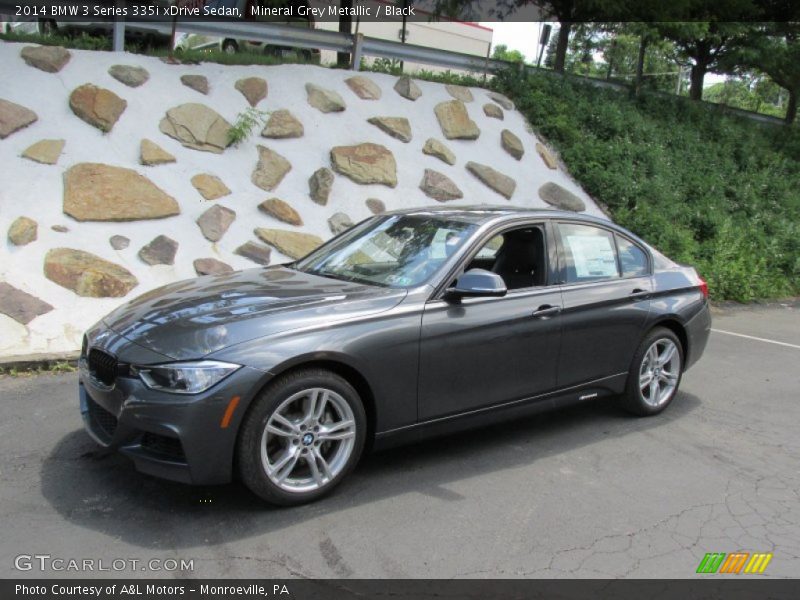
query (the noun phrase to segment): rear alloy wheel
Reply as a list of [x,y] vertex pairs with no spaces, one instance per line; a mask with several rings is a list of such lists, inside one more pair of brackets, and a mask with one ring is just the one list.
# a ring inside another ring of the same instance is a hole
[[318,370],[310,370],[293,373],[275,383],[259,398],[244,422],[239,447],[240,466],[244,481],[254,492],[269,502],[281,505],[293,505],[305,503],[327,494],[346,476],[356,463],[363,447],[366,420],[358,394],[349,383],[334,373]]
[[656,328],[644,339],[637,352],[630,371],[624,401],[625,407],[633,413],[644,416],[656,414],[664,410],[676,395],[682,374],[683,354],[680,341],[673,332],[665,328]]
[[238,44],[233,40],[225,40],[222,45],[222,50],[227,54],[234,54],[238,52]]

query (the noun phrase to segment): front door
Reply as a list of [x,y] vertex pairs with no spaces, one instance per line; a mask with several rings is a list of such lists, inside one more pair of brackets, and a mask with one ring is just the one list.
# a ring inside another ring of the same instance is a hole
[[[436,298],[426,306],[422,319],[419,386],[419,420],[423,421],[531,397],[555,389],[560,340],[560,320],[561,294],[557,285],[550,285],[550,268],[544,226],[529,226],[500,233],[465,262],[464,270],[477,267],[491,269],[503,277],[509,290],[506,296],[498,298],[463,298],[459,304]],[[524,246],[527,241],[538,246],[531,249]]]

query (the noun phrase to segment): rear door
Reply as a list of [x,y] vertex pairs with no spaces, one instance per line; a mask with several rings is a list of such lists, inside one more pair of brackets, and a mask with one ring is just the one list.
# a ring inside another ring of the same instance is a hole
[[563,304],[561,354],[558,369],[558,388],[574,386],[628,372],[635,351],[640,343],[650,307],[650,294],[652,290],[650,255],[631,240],[608,228],[583,222],[564,222],[554,224],[558,247],[560,271],[559,277]]

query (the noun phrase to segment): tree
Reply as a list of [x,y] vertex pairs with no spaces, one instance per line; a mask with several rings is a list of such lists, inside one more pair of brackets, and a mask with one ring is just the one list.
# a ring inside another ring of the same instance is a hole
[[800,22],[775,22],[764,24],[760,27],[757,35],[750,36],[740,48],[738,54],[732,59],[739,67],[754,68],[766,73],[776,84],[788,91],[788,100],[785,120],[788,125],[795,122],[798,109],[798,98],[800,94]]
[[519,50],[508,50],[507,45],[503,44],[499,44],[494,47],[492,58],[495,59],[518,63],[525,61],[525,57]]
[[689,97],[694,100],[702,100],[704,76],[709,72],[725,72],[732,56],[738,54],[742,43],[753,31],[753,24],[737,22],[697,21],[695,22],[673,22],[656,24],[656,28],[661,35],[672,41],[676,49],[678,60],[691,67]]

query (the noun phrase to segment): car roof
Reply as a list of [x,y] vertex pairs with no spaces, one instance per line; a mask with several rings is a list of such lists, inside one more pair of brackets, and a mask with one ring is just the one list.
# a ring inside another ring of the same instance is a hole
[[566,219],[574,219],[608,225],[615,225],[609,220],[564,210],[514,207],[495,205],[475,205],[471,206],[435,206],[396,210],[384,213],[390,215],[406,215],[413,216],[443,218],[481,225],[493,221],[513,220],[517,218]]

